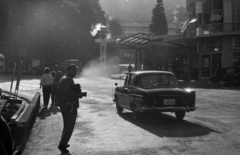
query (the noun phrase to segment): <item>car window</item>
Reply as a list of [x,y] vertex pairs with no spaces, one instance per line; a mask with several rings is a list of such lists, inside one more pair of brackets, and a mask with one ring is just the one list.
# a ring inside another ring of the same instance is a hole
[[169,84],[172,86],[178,86],[178,84],[176,78],[173,76],[169,76]]
[[124,85],[128,85],[129,83],[129,81],[130,75],[127,75],[125,81]]
[[138,81],[136,85],[140,87],[146,88],[151,87],[149,88],[154,87],[178,87],[178,84],[176,79],[175,76],[170,75],[166,75],[161,74],[157,75],[146,75],[141,77]]
[[134,85],[134,83],[136,76],[134,75],[132,75],[130,76],[129,85]]

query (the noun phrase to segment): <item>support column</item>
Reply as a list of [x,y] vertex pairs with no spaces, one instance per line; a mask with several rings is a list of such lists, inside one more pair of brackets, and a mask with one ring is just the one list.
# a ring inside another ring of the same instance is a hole
[[191,72],[192,58],[192,52],[194,51],[193,47],[191,47],[188,49],[189,55],[189,62],[188,71],[189,69],[188,74],[188,81],[191,81]]
[[142,59],[141,63],[142,61],[141,66],[141,70],[144,70],[144,50],[142,50]]
[[101,42],[100,43],[100,64],[104,65],[102,66],[105,67],[106,67],[106,55],[107,43]]
[[223,10],[224,10],[223,14],[223,18],[224,22],[222,23],[227,23],[222,26],[224,26],[224,30],[222,31],[227,32],[232,32],[232,23],[231,25],[232,21],[232,7],[233,9],[232,5],[232,1],[228,0],[223,0]]
[[138,66],[136,65],[138,65],[137,58],[138,50],[135,50],[135,63],[134,70],[137,71],[138,70]]

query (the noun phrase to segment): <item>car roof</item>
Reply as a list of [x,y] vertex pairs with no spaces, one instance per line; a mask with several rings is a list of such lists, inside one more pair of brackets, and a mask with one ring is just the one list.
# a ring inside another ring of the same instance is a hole
[[162,74],[175,75],[174,73],[168,71],[164,71],[150,70],[145,70],[141,71],[134,71],[129,73],[129,72],[125,74],[133,74],[140,75],[144,75],[147,74],[145,75],[150,74]]

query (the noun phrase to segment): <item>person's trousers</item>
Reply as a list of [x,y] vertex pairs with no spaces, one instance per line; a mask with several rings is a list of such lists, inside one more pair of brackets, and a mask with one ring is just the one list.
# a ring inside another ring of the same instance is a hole
[[53,83],[52,87],[51,96],[52,104],[56,104],[56,94],[58,85],[54,85]]
[[61,114],[62,112],[63,122],[63,129],[61,138],[59,146],[60,145],[64,147],[66,147],[70,139],[74,129],[77,116],[77,108],[73,108],[73,109],[70,107],[61,107],[60,105]]
[[44,86],[42,87],[43,95],[44,106],[48,106],[49,101],[51,92],[51,86]]

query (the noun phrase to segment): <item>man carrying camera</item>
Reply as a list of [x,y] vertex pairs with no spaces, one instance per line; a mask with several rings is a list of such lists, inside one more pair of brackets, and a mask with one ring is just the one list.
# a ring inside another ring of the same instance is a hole
[[61,139],[58,148],[61,152],[62,153],[68,153],[67,147],[71,146],[68,143],[71,137],[72,133],[74,129],[77,116],[77,108],[79,108],[79,98],[83,98],[81,97],[83,96],[80,90],[78,92],[71,88],[74,86],[74,82],[73,78],[76,76],[77,70],[77,66],[73,64],[67,67],[67,74],[62,77],[60,81],[57,93],[57,106],[59,106],[62,114],[63,120],[63,129]]

